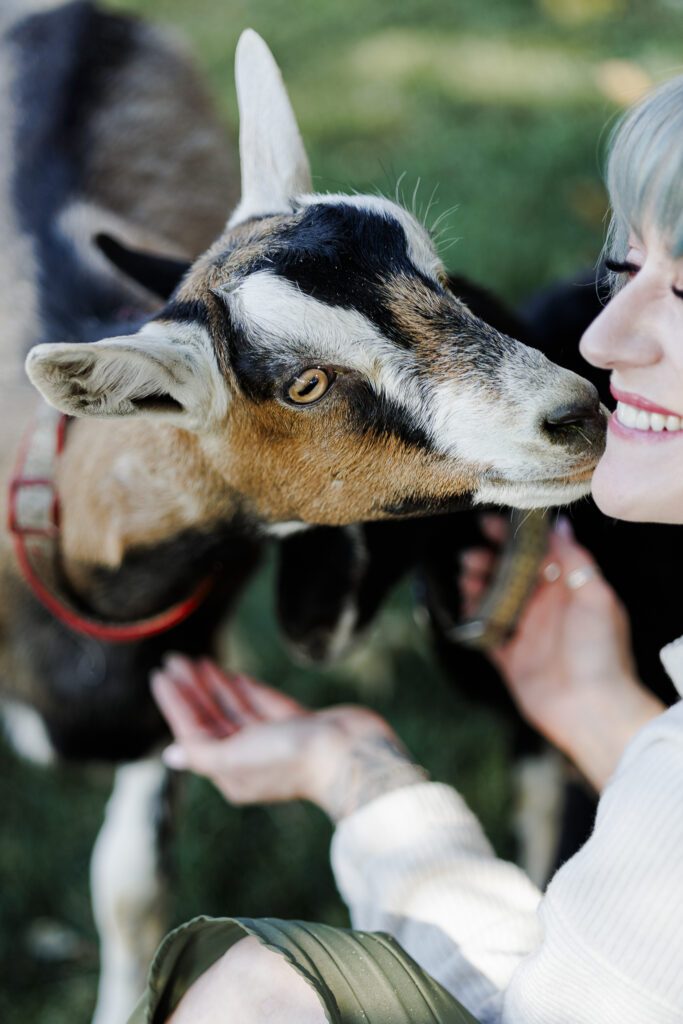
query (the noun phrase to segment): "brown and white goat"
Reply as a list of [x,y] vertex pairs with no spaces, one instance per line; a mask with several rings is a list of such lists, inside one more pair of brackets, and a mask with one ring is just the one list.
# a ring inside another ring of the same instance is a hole
[[[133,321],[106,338],[107,317],[95,315],[91,334],[70,342],[64,311],[56,338],[32,348],[26,363],[29,378],[50,405],[72,416],[55,480],[61,508],[59,551],[62,586],[82,609],[105,620],[122,621],[152,614],[194,586],[217,561],[225,570],[200,614],[164,638],[124,647],[78,636],[50,618],[19,579],[9,545],[3,546],[2,679],[15,724],[29,725],[48,748],[70,757],[123,759],[139,756],[164,734],[146,692],[146,674],[166,646],[207,651],[222,613],[255,561],[259,538],[305,529],[310,524],[344,524],[444,511],[465,504],[498,502],[526,508],[568,501],[584,494],[601,448],[604,424],[595,390],[585,381],[483,323],[448,289],[445,272],[428,234],[409,212],[375,196],[313,195],[306,156],[278,69],[261,38],[247,31],[237,47],[237,79],[240,114],[241,200],[218,239],[194,264],[165,307],[136,329]],[[155,761],[121,767],[93,864],[96,915],[105,932],[98,1024],[114,1024],[128,1011],[159,933],[157,865],[149,839],[163,778]],[[43,289],[61,306],[74,294],[59,260],[90,244],[95,220],[72,208],[56,210],[43,249]],[[15,385],[8,444],[18,443],[28,412],[25,386]],[[190,173],[178,184],[172,177],[160,186],[167,202],[185,203]],[[33,18],[79,19],[90,5],[78,3]],[[13,40],[31,39],[45,22],[13,28]],[[30,703],[43,715],[43,731],[19,707]],[[101,93],[103,126],[112,119]]]
[[237,51],[237,78],[241,112],[242,199],[223,234],[196,262],[167,305],[137,333],[90,344],[46,344],[33,348],[26,363],[29,377],[48,402],[69,415],[95,420],[74,425],[59,484],[75,499],[76,509],[64,508],[63,539],[67,572],[83,592],[95,567],[116,569],[130,547],[151,547],[187,528],[209,530],[237,516],[264,532],[313,523],[337,524],[438,510],[463,502],[495,502],[525,508],[567,501],[586,493],[604,425],[594,387],[476,319],[446,287],[445,271],[423,226],[390,200],[371,196],[311,195],[309,167],[277,68],[258,35],[246,32]]

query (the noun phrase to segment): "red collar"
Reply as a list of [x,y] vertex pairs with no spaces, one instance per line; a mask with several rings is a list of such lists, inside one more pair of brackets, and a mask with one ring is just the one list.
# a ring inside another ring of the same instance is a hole
[[128,643],[148,638],[167,631],[183,622],[201,605],[215,583],[217,569],[205,578],[188,598],[151,617],[126,623],[110,623],[81,614],[59,591],[58,580],[60,517],[59,498],[54,481],[56,460],[63,449],[69,417],[42,404],[22,440],[8,494],[8,527],[13,536],[15,552],[22,575],[35,596],[60,622],[72,630],[109,643]]

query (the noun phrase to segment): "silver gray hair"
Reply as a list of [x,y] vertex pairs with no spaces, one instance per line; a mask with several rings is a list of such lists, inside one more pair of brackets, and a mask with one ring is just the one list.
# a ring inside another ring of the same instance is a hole
[[650,92],[624,115],[611,134],[607,170],[607,183],[612,211],[612,216],[605,248],[606,254],[614,259],[623,261],[627,253],[629,233],[633,229],[642,236],[644,225],[653,228],[662,236],[672,256],[677,258],[683,255],[683,75],[679,75]]

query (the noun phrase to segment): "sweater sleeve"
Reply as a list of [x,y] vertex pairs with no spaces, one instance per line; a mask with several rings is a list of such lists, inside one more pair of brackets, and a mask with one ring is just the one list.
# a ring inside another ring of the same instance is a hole
[[406,951],[478,1018],[496,1020],[502,994],[520,960],[539,945],[541,934],[536,910],[541,895],[520,869],[496,858],[478,822],[457,792],[443,784],[421,783],[380,796],[338,825],[332,844],[332,863],[339,888],[350,909],[353,925],[359,929],[387,931],[400,941]]
[[544,935],[538,950],[518,967],[504,996],[502,1014],[503,1024],[596,1024],[679,1024],[683,1018],[683,703],[679,703],[644,727],[628,746],[614,775],[601,797],[594,832],[583,848],[555,875],[539,908]]

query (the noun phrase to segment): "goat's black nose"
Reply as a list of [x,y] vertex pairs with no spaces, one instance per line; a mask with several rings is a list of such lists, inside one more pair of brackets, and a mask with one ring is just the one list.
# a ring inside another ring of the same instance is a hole
[[577,401],[564,403],[547,412],[544,418],[544,427],[552,435],[562,435],[569,427],[576,427],[592,433],[604,430],[605,424],[597,389],[592,394],[584,395]]

